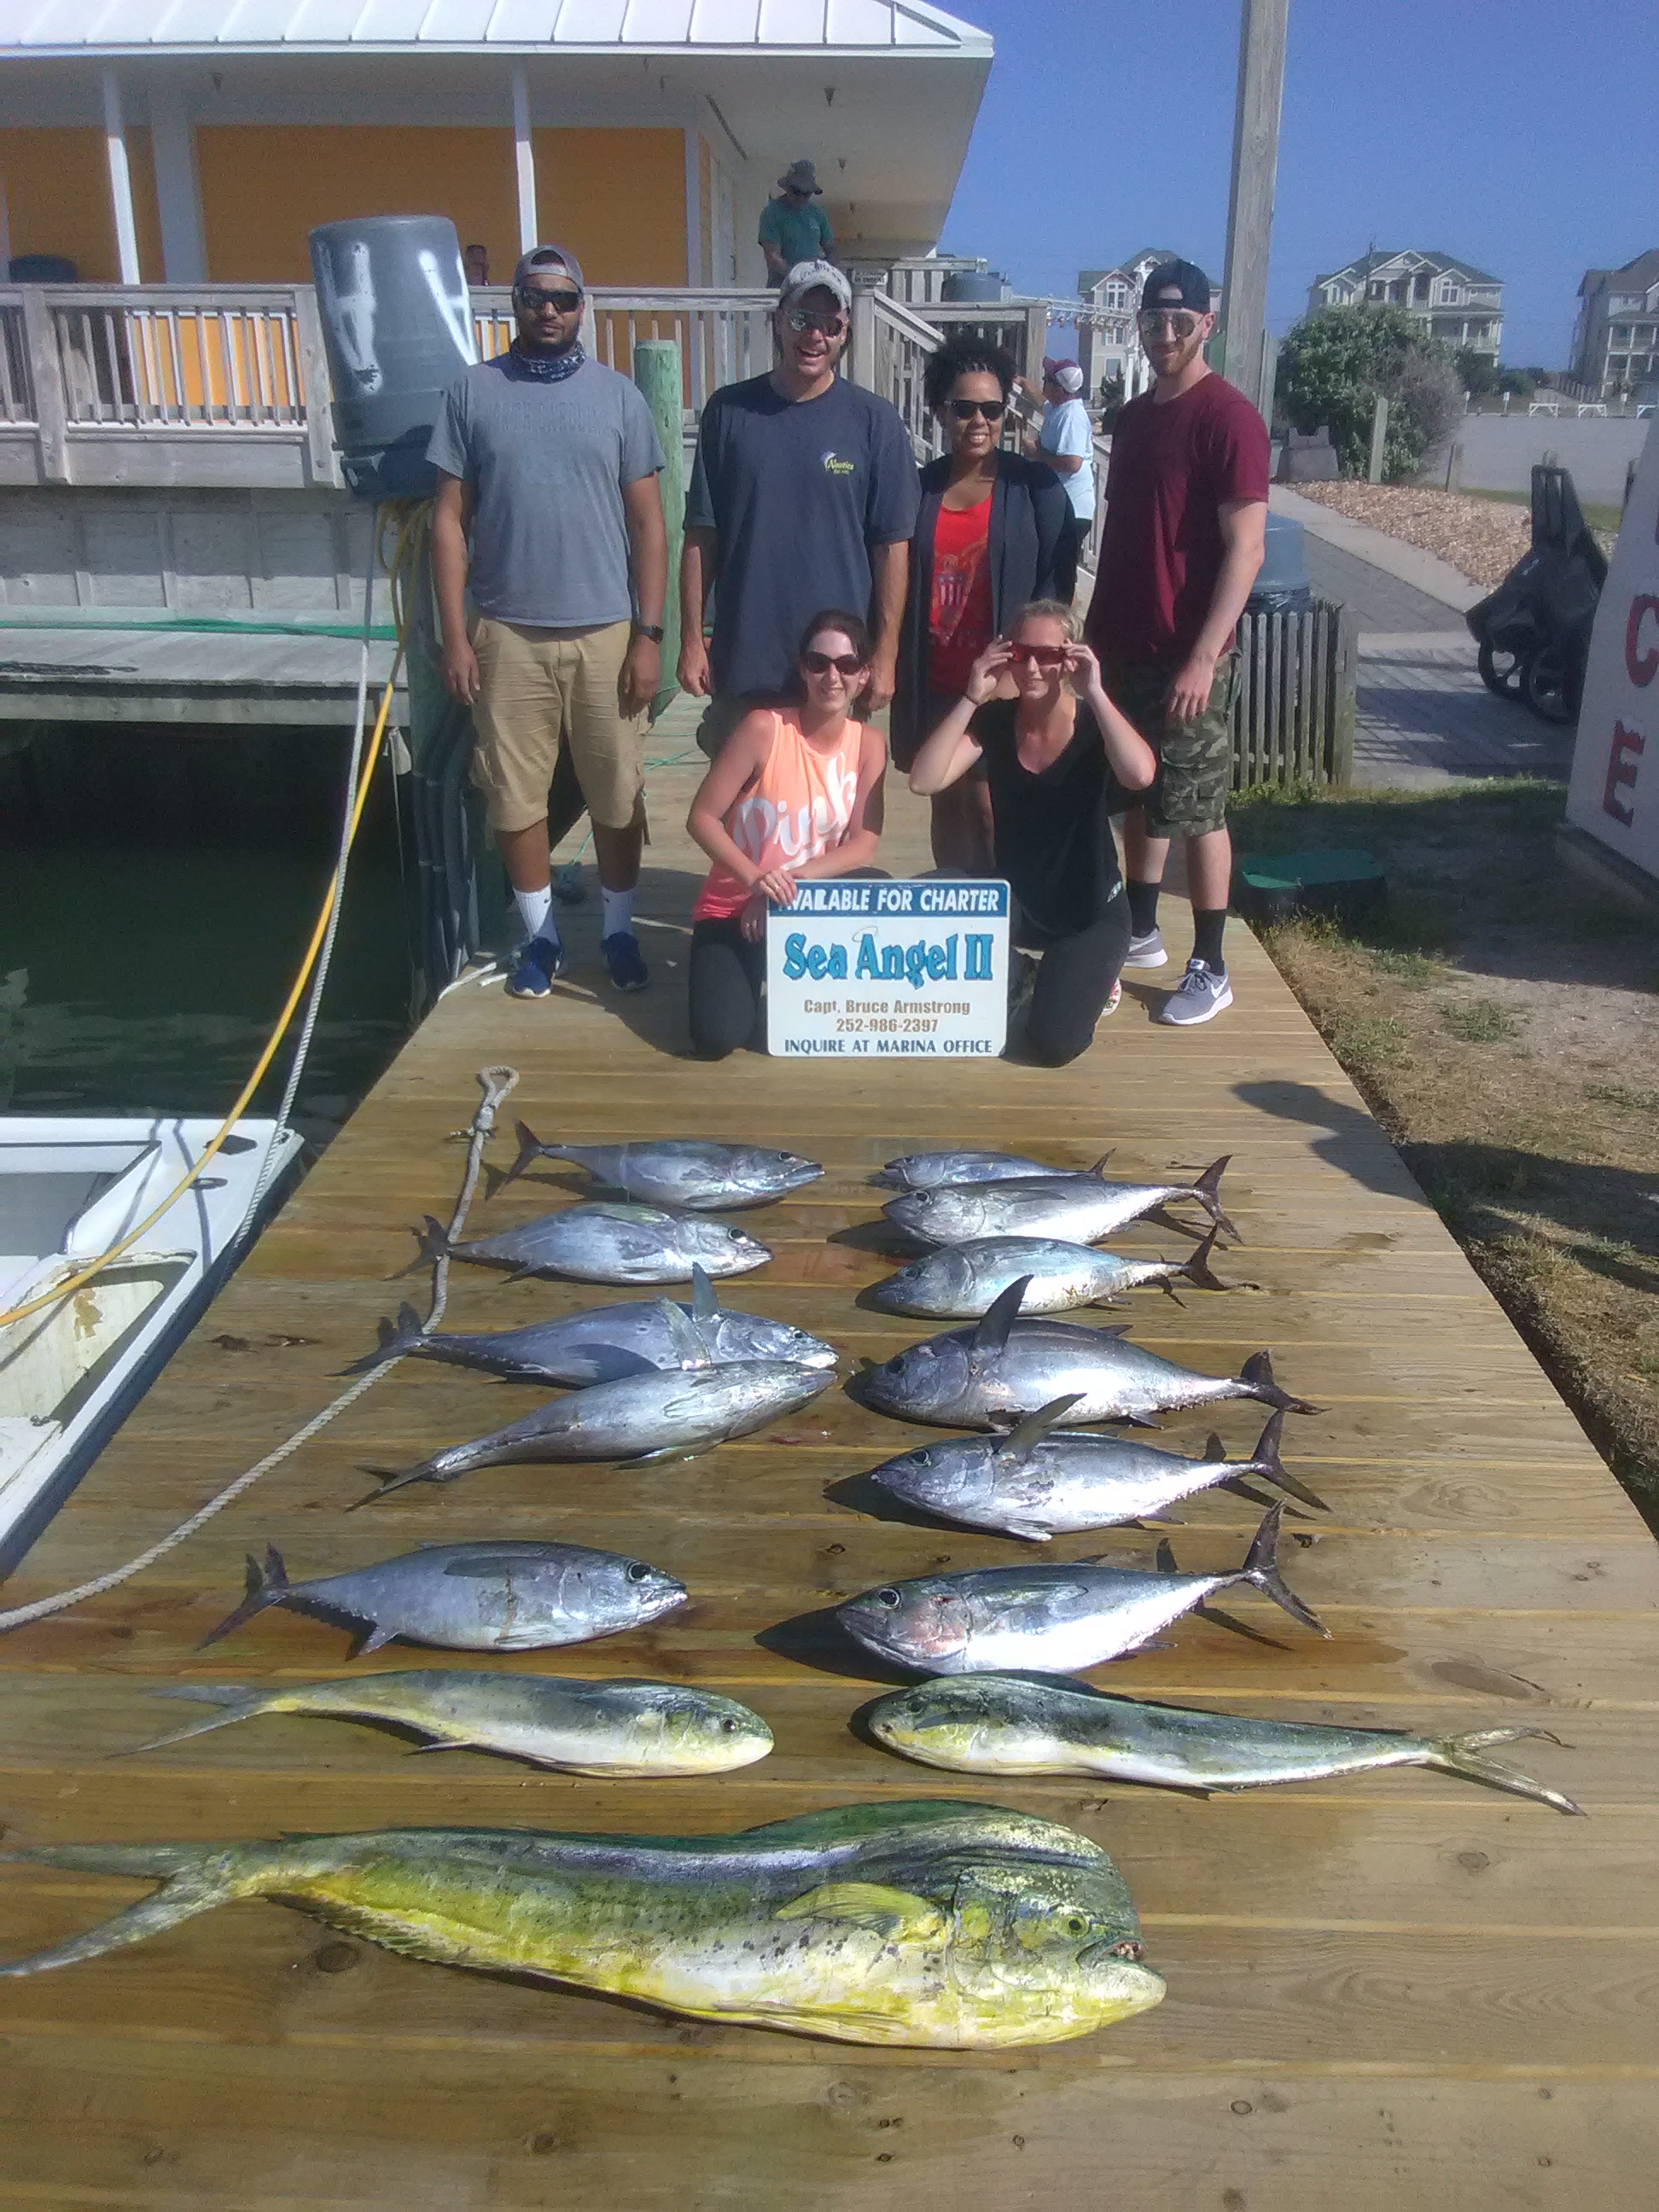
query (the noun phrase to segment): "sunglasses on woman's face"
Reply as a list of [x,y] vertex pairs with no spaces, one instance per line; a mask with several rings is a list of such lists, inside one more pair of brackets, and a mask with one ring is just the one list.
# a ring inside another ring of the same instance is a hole
[[835,656],[815,651],[808,651],[802,655],[802,666],[807,673],[820,677],[825,676],[833,671],[849,679],[860,673],[865,665],[855,654]]
[[1016,665],[1032,665],[1041,670],[1050,670],[1066,665],[1068,659],[1067,649],[1062,647],[1026,645],[1015,643],[1009,647],[1009,659]]
[[1006,404],[1001,401],[977,400],[952,400],[950,404],[950,412],[957,422],[965,423],[978,416],[993,424],[1001,420],[1006,411]]

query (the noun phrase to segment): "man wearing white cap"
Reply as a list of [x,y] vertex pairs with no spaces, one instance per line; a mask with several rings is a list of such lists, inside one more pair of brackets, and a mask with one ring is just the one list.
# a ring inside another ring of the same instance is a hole
[[1078,549],[1080,552],[1091,531],[1095,510],[1092,426],[1082,396],[1084,380],[1082,369],[1075,361],[1045,357],[1042,390],[1045,409],[1040,429],[1024,442],[1028,457],[1045,462],[1060,479],[1071,504]]

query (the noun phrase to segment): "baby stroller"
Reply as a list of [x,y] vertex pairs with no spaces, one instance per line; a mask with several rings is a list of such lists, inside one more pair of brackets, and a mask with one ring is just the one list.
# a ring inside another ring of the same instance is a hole
[[1607,574],[1607,562],[1584,520],[1570,472],[1559,465],[1540,465],[1532,468],[1532,547],[1494,592],[1468,611],[1467,623],[1479,647],[1478,666],[1483,682],[1501,697],[1522,699],[1544,720],[1565,725],[1577,718],[1596,606]]

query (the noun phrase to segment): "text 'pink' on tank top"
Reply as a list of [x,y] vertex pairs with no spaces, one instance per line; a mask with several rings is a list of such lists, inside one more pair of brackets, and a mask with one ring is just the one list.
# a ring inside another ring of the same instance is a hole
[[[857,794],[863,725],[849,719],[835,751],[822,755],[808,745],[794,709],[774,710],[772,739],[757,775],[726,815],[724,826],[738,849],[763,872],[776,867],[793,868],[820,856],[841,841],[848,826]],[[718,863],[711,870],[694,905],[693,921],[727,918],[740,910],[750,896],[749,886]]]

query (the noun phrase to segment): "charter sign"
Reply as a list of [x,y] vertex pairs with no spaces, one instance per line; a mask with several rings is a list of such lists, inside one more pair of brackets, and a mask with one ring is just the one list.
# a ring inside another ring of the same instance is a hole
[[1000,880],[828,880],[799,884],[794,904],[769,913],[766,941],[769,1051],[778,1056],[864,1059],[908,1056],[989,1057],[1000,1054],[1006,1041],[1009,956],[1009,886]]
[[1659,878],[1659,421],[1650,430],[1597,611],[1580,713],[1567,808],[1568,820],[1649,874]]

